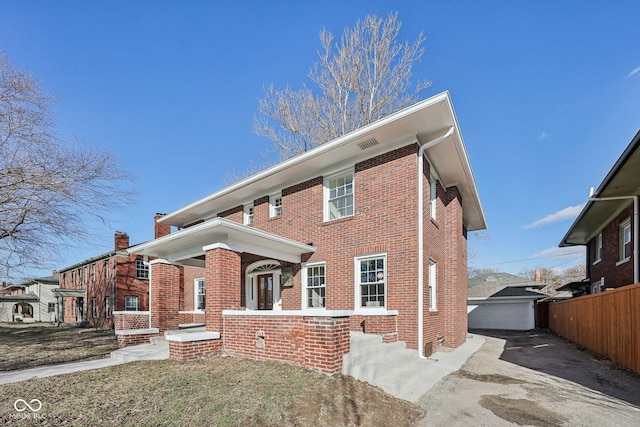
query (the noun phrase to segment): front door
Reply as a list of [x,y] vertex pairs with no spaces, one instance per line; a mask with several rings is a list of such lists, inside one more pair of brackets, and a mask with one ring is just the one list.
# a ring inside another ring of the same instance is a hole
[[273,274],[258,275],[258,309],[263,310],[273,310]]

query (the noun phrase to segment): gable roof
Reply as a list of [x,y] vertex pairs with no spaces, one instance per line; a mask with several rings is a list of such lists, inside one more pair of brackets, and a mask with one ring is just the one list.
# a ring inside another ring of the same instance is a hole
[[162,217],[158,221],[178,227],[184,227],[197,221],[214,218],[217,213],[236,207],[260,197],[275,193],[287,187],[352,166],[356,163],[412,143],[423,144],[452,130],[452,134],[440,143],[426,150],[426,154],[445,188],[457,186],[462,196],[463,221],[469,231],[486,228],[486,222],[474,178],[449,93],[443,92],[297,156],[289,159],[194,202]]
[[537,282],[518,276],[513,275],[506,273],[490,273],[477,276],[469,280],[468,299],[472,300],[478,299],[516,297],[527,298],[543,298],[547,295],[537,292],[527,290],[527,288],[540,288],[544,286],[542,282]]
[[640,138],[640,130],[635,136],[594,193],[559,244],[560,247],[586,244],[592,239],[614,218],[631,203],[632,199],[604,200],[596,201],[591,199],[604,198],[638,196],[640,192]]

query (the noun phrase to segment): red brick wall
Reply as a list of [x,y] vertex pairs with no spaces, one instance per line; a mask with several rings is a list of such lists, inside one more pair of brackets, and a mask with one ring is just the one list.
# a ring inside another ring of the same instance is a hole
[[199,359],[219,355],[222,351],[222,342],[221,338],[216,340],[208,340],[185,342],[169,341],[169,350],[170,358],[179,361],[185,361]]
[[126,312],[113,313],[114,324],[115,330],[146,329],[150,327],[150,318],[149,314],[145,314]]
[[[417,146],[412,144],[355,165],[355,181],[354,186],[355,216],[323,223],[323,177],[318,177],[282,190],[282,216],[269,218],[268,198],[262,195],[254,201],[254,227],[304,243],[313,243],[318,250],[308,258],[309,262],[326,261],[327,308],[337,310],[352,310],[354,306],[354,256],[387,253],[387,309],[400,311],[397,321],[398,339],[405,341],[409,348],[417,348],[417,225]],[[459,197],[457,190],[438,188],[437,218],[434,222],[429,219],[429,165],[425,161],[425,253],[425,304],[428,304],[428,258],[438,261],[438,304],[455,295],[451,303],[456,305],[456,310],[447,312],[444,307],[436,312],[425,311],[425,340],[435,340],[437,336],[445,336],[445,315],[455,315],[461,318],[451,322],[452,343],[458,342],[466,319],[466,287],[463,291],[466,278],[466,239],[457,221],[460,207],[448,202]],[[301,273],[297,270],[293,287],[282,290],[283,310],[301,309]],[[242,205],[219,214],[227,219],[243,222]],[[444,274],[450,254],[457,258],[449,261],[448,266],[457,270],[451,274]],[[445,253],[447,234],[452,234],[449,242],[455,248]],[[446,213],[452,209],[454,220],[448,221]],[[446,295],[445,290],[451,286],[457,286]]]
[[205,278],[205,269],[197,267],[189,266],[184,267],[184,295],[180,309],[184,311],[192,311],[195,309],[194,304],[194,283],[196,278]]
[[182,278],[182,268],[172,264],[168,264],[164,262],[154,262],[151,266],[151,292],[152,296],[151,319],[151,327],[158,328],[162,334],[165,330],[173,330],[178,329],[179,319],[180,287],[180,282]]
[[[615,265],[620,261],[619,250],[619,227],[625,220],[633,217],[633,204],[630,200],[630,205],[607,225],[602,231],[603,248],[601,261],[594,265],[596,253],[595,248],[595,238],[588,243],[589,250],[587,252],[587,263],[590,268],[590,277],[591,283],[599,281],[601,277],[605,277],[604,288],[615,288],[633,283],[633,256],[629,261],[619,265]],[[633,224],[631,220],[632,248],[634,235]]]
[[119,348],[122,348],[128,346],[142,344],[149,344],[151,338],[159,335],[154,333],[150,333],[148,334],[140,334],[122,335],[116,334],[117,344]]
[[369,316],[355,315],[350,317],[350,330],[355,331],[360,331],[365,333],[382,335],[384,343],[394,342],[398,340],[397,325],[397,316],[392,315],[384,316]]
[[248,316],[229,315],[224,317],[224,350],[226,354],[245,357],[258,360],[273,360],[300,365],[332,374],[341,371],[343,355],[349,351],[349,317],[332,318],[328,317],[313,317],[274,315],[256,316],[252,315]]
[[136,276],[136,259],[143,260],[142,256],[131,255],[127,257],[113,257],[116,264],[115,270],[116,278],[115,286],[116,288],[116,296],[113,311],[123,311],[125,308],[125,296],[138,296],[138,311],[149,311],[149,279],[138,279]]

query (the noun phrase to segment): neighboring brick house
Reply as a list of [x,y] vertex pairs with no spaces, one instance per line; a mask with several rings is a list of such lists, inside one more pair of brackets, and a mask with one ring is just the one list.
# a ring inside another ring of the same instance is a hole
[[640,161],[640,132],[638,132],[597,189],[591,194],[587,203],[560,243],[561,247],[580,245],[586,246],[586,273],[588,285],[587,289],[588,293],[596,293],[609,288],[615,288],[640,282],[639,274],[640,268],[638,248],[639,233]]
[[56,299],[54,293],[58,286],[58,273],[54,271],[51,276],[33,279],[27,281],[20,284],[7,286],[3,288],[0,297],[0,322],[12,322],[16,321],[25,322],[57,322]]
[[[147,256],[130,255],[126,250],[129,246],[129,237],[126,233],[116,232],[114,236],[114,250],[63,269],[59,271],[60,286],[56,293],[58,298],[61,322],[76,322],[88,325],[110,328],[114,326],[113,313],[119,311],[144,312],[149,310],[149,269]],[[156,223],[155,236],[159,237],[170,232],[170,227]]]
[[[349,330],[380,334],[386,342],[401,340],[421,354],[439,344],[454,348],[465,342],[467,331],[467,232],[487,228],[476,186],[449,94],[445,92],[281,163],[190,204],[159,219],[160,223],[177,227],[179,231],[128,249],[133,254],[158,258],[151,262],[151,327],[160,332],[177,328],[186,318],[178,312],[201,300],[207,331],[197,339],[210,342],[209,353],[222,352],[259,359],[285,360],[335,373],[349,347]],[[180,360],[207,354],[206,342],[187,343],[171,336],[171,356]]]

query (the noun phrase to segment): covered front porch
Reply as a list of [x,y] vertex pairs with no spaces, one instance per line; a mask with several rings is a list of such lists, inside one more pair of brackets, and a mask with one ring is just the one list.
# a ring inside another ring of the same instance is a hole
[[[162,334],[166,331],[178,330],[185,321],[185,313],[192,313],[192,322],[199,313],[204,318],[205,332],[167,335],[172,359],[184,360],[222,353],[261,359],[281,360],[312,367],[327,372],[340,372],[342,356],[349,349],[349,311],[301,310],[301,291],[296,279],[301,263],[306,261],[315,250],[313,245],[295,241],[221,218],[215,218],[132,248],[131,253],[144,255],[154,258],[150,263],[150,316],[148,328]],[[193,311],[183,309],[193,300]]]

